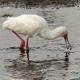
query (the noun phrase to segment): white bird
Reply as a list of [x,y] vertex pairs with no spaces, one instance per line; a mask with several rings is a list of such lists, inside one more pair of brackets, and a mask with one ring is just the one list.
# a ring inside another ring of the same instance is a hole
[[[25,48],[23,47],[26,47],[27,53],[27,57],[29,61],[29,47],[28,42],[29,38],[34,36],[38,36],[45,39],[52,40],[53,40],[59,37],[63,37],[66,43],[67,50],[68,48],[71,49],[71,46],[68,39],[68,32],[66,28],[67,27],[61,26],[53,30],[50,29],[48,25],[48,24],[45,19],[40,16],[36,15],[30,15],[32,14],[28,15],[22,15],[17,17],[13,17],[9,18],[3,23],[2,27],[6,28],[7,29],[12,31],[21,41],[21,43],[20,48],[23,49]],[[18,34],[18,33],[22,34],[26,36],[27,36],[27,42],[25,46],[25,40]]]

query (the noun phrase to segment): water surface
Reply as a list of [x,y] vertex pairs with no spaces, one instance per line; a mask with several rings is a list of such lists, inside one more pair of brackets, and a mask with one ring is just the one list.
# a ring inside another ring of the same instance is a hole
[[[38,37],[31,38],[29,42],[30,46],[30,54],[31,66],[28,65],[26,55],[25,57],[21,57],[19,54],[21,53],[19,49],[19,44],[20,42],[18,38],[11,32],[7,30],[5,30],[1,28],[0,31],[0,79],[3,80],[79,80],[80,78],[80,42],[80,36],[79,38],[80,32],[80,7],[74,6],[76,7],[64,7],[57,9],[51,5],[43,8],[39,7],[36,8],[36,7],[29,9],[20,8],[6,7],[0,8],[0,26],[2,25],[3,21],[4,21],[8,18],[3,16],[6,14],[14,16],[17,16],[23,14],[37,14],[45,18],[49,24],[49,26],[52,30],[53,29],[59,26],[66,26],[69,32],[69,39],[72,46],[72,50],[70,52],[69,58],[69,62],[64,61],[65,57],[65,50],[66,52],[65,41],[61,38],[59,38],[52,42],[50,42],[46,40],[42,39]],[[26,39],[25,36],[24,38]]]

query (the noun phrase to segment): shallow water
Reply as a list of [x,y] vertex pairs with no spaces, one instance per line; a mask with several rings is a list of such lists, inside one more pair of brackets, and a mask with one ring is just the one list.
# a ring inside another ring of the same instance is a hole
[[[62,25],[67,27],[69,32],[69,39],[72,46],[72,50],[70,51],[69,60],[70,61],[64,61],[65,57],[65,53],[66,49],[64,40],[61,38],[56,39],[54,42],[50,42],[46,40],[42,39],[38,37],[33,37],[35,38],[30,39],[29,43],[30,45],[30,58],[31,64],[30,66],[28,65],[26,56],[24,57],[20,56],[20,52],[21,53],[18,47],[20,42],[12,32],[5,30],[1,28],[0,31],[0,80],[80,80],[80,44],[80,36],[79,38],[80,32],[80,7],[64,7],[57,9],[52,6],[47,6],[49,7],[39,8],[41,7],[35,8],[35,7],[30,9],[18,8],[6,7],[0,8],[0,26],[3,24],[1,23],[7,19],[7,17],[2,17],[3,15],[8,14],[12,15],[13,16],[17,16],[23,14],[37,14],[45,18],[49,24],[49,25],[51,29]],[[25,36],[24,38],[26,39]]]

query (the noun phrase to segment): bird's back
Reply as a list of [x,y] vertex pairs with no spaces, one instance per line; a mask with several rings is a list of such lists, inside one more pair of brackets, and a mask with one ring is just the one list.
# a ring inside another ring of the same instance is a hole
[[19,33],[23,33],[22,34],[31,36],[36,33],[38,34],[40,31],[46,28],[48,28],[48,25],[44,18],[41,17],[37,15],[21,15],[21,16],[10,18],[3,23],[3,27],[8,29],[13,30]]

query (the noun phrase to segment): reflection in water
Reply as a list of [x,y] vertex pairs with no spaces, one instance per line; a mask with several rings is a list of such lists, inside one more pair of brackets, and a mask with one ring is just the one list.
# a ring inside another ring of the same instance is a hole
[[20,53],[22,54],[20,54],[23,58],[25,55],[25,49],[21,48],[20,49]]
[[[58,74],[62,76],[63,79],[64,77],[64,80],[66,79],[67,75],[67,73],[66,73],[68,70],[69,64],[69,60],[65,60],[65,61],[62,59],[54,59],[53,57],[53,59],[38,61],[40,60],[32,61],[34,60],[30,60],[30,66],[27,62],[26,54],[27,55],[26,53],[25,55],[26,51],[25,49],[20,49],[16,47],[11,47],[7,49],[6,48],[6,52],[8,50],[11,52],[13,52],[13,50],[17,52],[18,50],[18,54],[20,51],[20,54],[16,59],[12,58],[14,59],[10,58],[12,59],[6,59],[5,62],[5,67],[8,73],[9,73],[13,76],[10,76],[16,80],[18,79],[21,80],[19,79],[26,80],[46,80],[46,75],[48,79],[49,75],[51,76],[55,76],[58,77],[56,75]],[[66,53],[67,57],[68,58],[69,58],[68,53],[69,55],[69,51],[64,52]],[[34,50],[35,52],[36,47],[33,47],[33,50],[31,47],[32,52]],[[43,49],[39,47],[38,49]],[[49,74],[50,73],[52,74]]]
[[64,66],[65,64],[64,68],[65,66],[65,70],[68,70],[69,64],[69,60],[66,60]]
[[[10,60],[5,60],[6,64],[5,69],[6,67],[7,72],[11,73],[13,78],[14,78],[16,79],[14,80],[19,79],[27,80],[25,79],[30,80],[45,80],[45,75],[49,73],[47,72],[54,72],[52,73],[57,72],[57,70],[68,70],[69,64],[69,62],[67,61],[63,62],[65,61],[58,59],[60,60],[56,59],[49,60],[37,61],[31,61],[31,63],[29,66],[27,62],[26,64],[26,60],[24,60],[24,57],[26,56],[20,55],[17,59],[13,60],[8,59]],[[63,73],[64,78],[65,80],[66,74],[66,73]],[[26,51],[22,51],[20,50],[22,54]],[[52,68],[52,69],[49,68],[53,67]]]
[[68,62],[69,62],[69,59],[70,51],[65,51],[65,61]]
[[[48,64],[44,64],[40,63],[42,64],[38,64],[32,63],[31,65],[27,65],[27,63],[23,61],[21,62],[20,60],[18,63],[18,60],[14,60],[16,61],[13,60],[7,63],[9,63],[11,62],[13,64],[9,66],[6,66],[7,71],[11,73],[13,76],[14,77],[17,79],[17,78],[27,80],[25,79],[32,80],[42,80],[43,76],[45,75],[45,71],[44,70],[50,66]],[[21,58],[20,56],[19,60]],[[16,65],[16,66],[13,65],[17,64]],[[47,67],[47,65],[48,65],[48,66]],[[18,75],[18,73],[19,73],[19,74]]]
[[26,53],[27,55],[28,66],[29,64],[30,66],[29,54],[29,49],[26,50],[22,48],[20,48],[20,53],[22,54],[20,54],[23,58],[25,55]]

